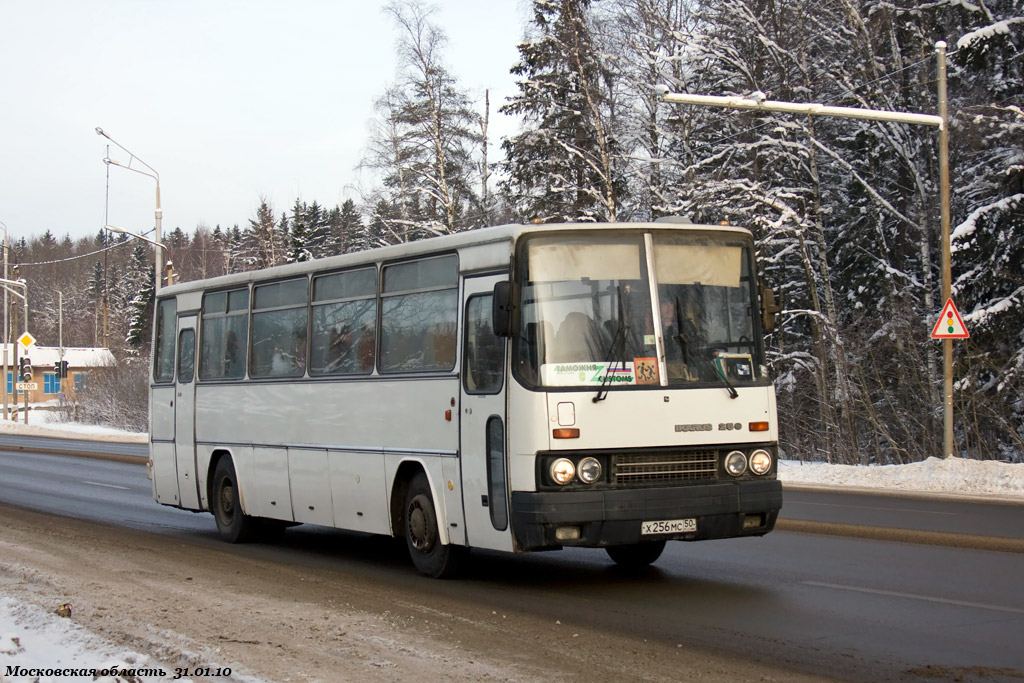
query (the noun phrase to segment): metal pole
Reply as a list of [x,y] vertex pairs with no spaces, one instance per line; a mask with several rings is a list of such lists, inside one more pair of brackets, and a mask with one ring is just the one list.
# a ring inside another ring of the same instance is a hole
[[[951,298],[951,258],[950,201],[948,119],[948,108],[946,74],[946,43],[940,40],[935,46],[937,55],[938,109],[942,123],[939,129],[939,171],[941,214],[941,236],[942,298],[943,304]],[[943,373],[944,391],[944,423],[943,458],[954,456],[953,400],[952,339],[943,339],[944,369]]]
[[55,375],[56,374],[59,386],[59,393],[63,394],[63,379],[60,370],[64,358],[63,335],[63,296],[62,292],[59,292],[59,347],[58,362]]
[[[27,333],[28,330],[29,308],[27,296],[27,286],[24,291],[24,328]],[[27,389],[24,393],[24,424],[28,425],[29,399],[29,392]]]
[[[157,177],[156,185],[155,233],[154,241],[158,243],[162,243],[161,236],[162,212],[160,197],[160,191],[159,180]],[[161,283],[163,272],[163,251],[160,247],[155,247],[155,291],[158,293],[161,288]]]
[[[8,404],[8,392],[7,388],[8,368],[9,323],[8,319],[9,307],[9,297],[7,288],[5,284],[4,290],[3,335],[3,411],[3,419],[7,420],[9,415]],[[3,253],[3,279],[8,280],[8,238],[6,225],[4,230]]]

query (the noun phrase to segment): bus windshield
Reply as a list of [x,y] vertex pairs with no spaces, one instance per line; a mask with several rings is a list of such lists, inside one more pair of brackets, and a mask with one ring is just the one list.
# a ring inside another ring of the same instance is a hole
[[520,320],[516,357],[517,374],[526,385],[557,388],[584,387],[608,389],[643,386],[689,386],[750,383],[761,378],[762,348],[755,336],[755,304],[749,242],[739,236],[669,231],[640,234],[581,233],[527,237],[519,262]]

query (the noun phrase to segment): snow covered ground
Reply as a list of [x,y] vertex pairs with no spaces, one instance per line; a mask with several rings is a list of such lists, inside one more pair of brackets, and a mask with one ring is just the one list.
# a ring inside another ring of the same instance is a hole
[[24,424],[24,415],[19,413],[17,422],[0,419],[0,433],[16,433],[28,436],[39,436],[92,439],[97,440],[113,440],[143,443],[148,441],[147,435],[134,433],[103,426],[61,422],[61,415],[56,409],[56,401],[33,405],[29,413],[28,425]]
[[[119,648],[70,620],[10,597],[0,596],[0,683],[45,683],[60,681],[99,683],[129,683],[174,680],[176,672],[174,667],[155,661],[145,655]],[[177,680],[192,680],[184,677]]]
[[[0,683],[20,683],[24,681],[98,681],[102,683],[124,683],[174,680],[175,668],[151,660],[145,655],[117,648],[72,621],[0,594]],[[779,476],[783,482],[796,486],[820,486],[848,489],[853,488],[897,492],[914,492],[1015,500],[1024,504],[1024,464],[1008,464],[1000,462],[929,458],[923,462],[905,465],[879,466],[853,466],[787,461],[780,463]],[[0,420],[0,432],[146,442],[146,434],[134,434],[101,427],[55,423],[54,414],[35,409],[30,414],[28,426]],[[167,675],[145,675],[134,678],[108,676],[94,679],[91,673],[80,677],[40,674],[31,670],[93,668],[100,670],[116,666],[122,670],[159,669]],[[7,675],[9,666],[18,667],[13,676]]]
[[1010,464],[993,461],[980,461],[957,458],[942,459],[933,457],[921,462],[903,465],[869,466],[833,465],[822,463],[805,463],[786,461],[780,462],[779,477],[784,483],[792,485],[810,485],[841,489],[857,488],[877,491],[908,492],[925,492],[935,494],[1008,499],[1017,499],[1024,505],[1024,464]]

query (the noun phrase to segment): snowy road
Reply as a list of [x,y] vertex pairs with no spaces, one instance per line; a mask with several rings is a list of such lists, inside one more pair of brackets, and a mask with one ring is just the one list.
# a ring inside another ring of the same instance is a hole
[[[600,551],[576,550],[520,556],[478,552],[466,576],[457,582],[425,582],[413,573],[402,553],[386,540],[303,527],[290,530],[282,543],[239,547],[217,543],[211,518],[154,505],[141,466],[22,453],[0,455],[0,501],[105,521],[111,545],[118,545],[124,527],[156,532],[199,562],[226,555],[247,566],[264,565],[295,573],[313,571],[366,584],[368,592],[382,596],[376,607],[382,614],[396,609],[392,596],[398,592],[413,604],[460,614],[516,613],[545,624],[586,625],[602,633],[670,648],[677,645],[778,666],[792,666],[807,673],[859,680],[899,679],[911,671],[918,680],[1024,675],[1024,656],[1017,641],[1024,628],[1024,596],[1018,581],[1024,570],[1024,555],[778,531],[762,539],[671,545],[654,569],[638,578],[617,574]],[[1019,515],[1004,524],[1018,524],[1021,507],[959,504],[951,515],[925,500],[797,492],[787,497],[787,509],[814,517],[869,520],[872,525],[912,519],[969,533],[991,531],[992,515]],[[311,586],[306,600],[315,600],[319,589]]]

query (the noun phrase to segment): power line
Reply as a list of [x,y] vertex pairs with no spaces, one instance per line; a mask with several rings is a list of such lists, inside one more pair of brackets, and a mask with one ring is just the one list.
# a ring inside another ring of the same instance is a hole
[[[83,254],[55,260],[40,262],[22,263],[12,264],[20,267],[50,265],[68,262],[107,252],[130,243],[130,240],[125,240],[106,247]],[[154,230],[151,230],[146,233],[141,233],[145,236]]]

